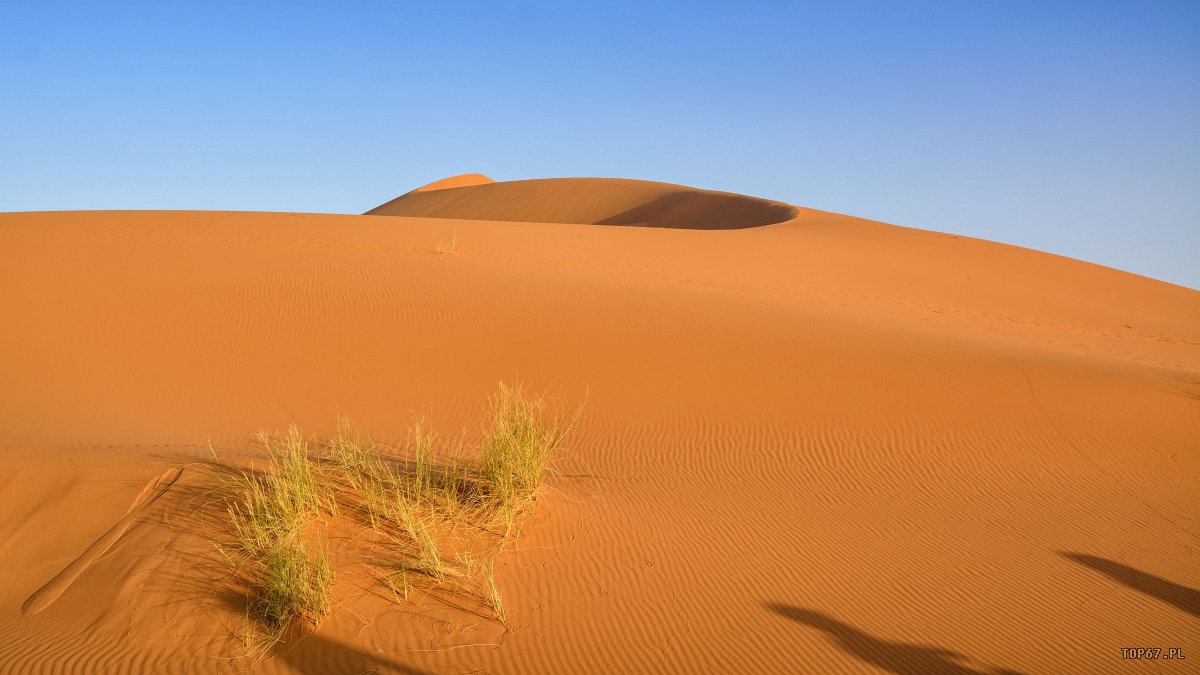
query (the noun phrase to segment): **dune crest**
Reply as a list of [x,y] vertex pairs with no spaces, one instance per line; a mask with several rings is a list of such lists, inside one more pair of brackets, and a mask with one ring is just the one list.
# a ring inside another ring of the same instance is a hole
[[428,192],[446,189],[478,185],[489,184],[495,182],[489,177],[480,173],[468,173],[449,177],[435,181],[415,189],[413,192]]
[[431,185],[440,186],[431,191],[428,186],[406,194],[368,211],[365,215],[379,215],[504,221],[615,225],[708,230],[742,229],[780,223],[796,217],[799,209],[785,203],[730,193],[648,181],[607,178],[558,178],[441,186],[463,177],[454,177]]
[[88,567],[116,543],[130,527],[138,516],[163,495],[179,478],[183,472],[183,468],[173,468],[166,470],[147,484],[143,490],[135,499],[124,516],[109,530],[94,542],[57,575],[25,600],[21,608],[22,614],[37,614],[55,602]]

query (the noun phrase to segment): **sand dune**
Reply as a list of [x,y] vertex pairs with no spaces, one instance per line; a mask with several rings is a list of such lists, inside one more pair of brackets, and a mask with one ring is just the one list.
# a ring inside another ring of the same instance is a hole
[[795,216],[795,208],[782,203],[739,195],[646,181],[594,178],[546,179],[478,184],[478,173],[446,179],[409,193],[369,211],[365,215],[378,215],[557,223],[623,225],[693,229],[739,229],[782,222]]
[[[0,567],[0,673],[238,672],[226,656],[245,602],[220,584],[227,571],[212,545],[214,506],[196,472],[164,473],[193,461],[262,462],[253,433],[294,424],[325,435],[341,411],[385,439],[403,438],[412,411],[424,413],[437,428],[477,438],[478,408],[499,379],[516,377],[588,404],[536,514],[496,572],[508,606],[509,626],[429,598],[398,607],[352,569],[338,571],[334,615],[314,634],[294,639],[255,669],[262,672],[784,672],[1003,673],[1189,672],[1200,652],[1195,549],[1200,529],[1200,292],[1090,264],[997,243],[903,228],[747,197],[639,181],[568,179],[491,183],[479,175],[434,183],[359,216],[208,212],[80,212],[0,214],[0,410]],[[1125,661],[1119,649],[1136,646],[1183,647],[1188,661]]]
[[470,173],[453,176],[439,180],[418,188],[413,192],[422,192],[433,191],[451,188],[487,184],[494,182],[488,177],[482,174],[476,173]]

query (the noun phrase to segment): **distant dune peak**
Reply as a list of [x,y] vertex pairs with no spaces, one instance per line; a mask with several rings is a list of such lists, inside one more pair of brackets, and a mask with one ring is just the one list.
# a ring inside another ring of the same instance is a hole
[[487,184],[495,182],[489,177],[480,173],[467,173],[441,179],[420,187],[412,192],[428,192],[452,188]]
[[494,182],[478,174],[450,178],[410,192],[367,212],[371,215],[445,218],[451,219],[617,225],[708,230],[749,228],[783,222],[796,217],[796,207],[780,202],[737,194],[642,180],[606,178],[561,178]]

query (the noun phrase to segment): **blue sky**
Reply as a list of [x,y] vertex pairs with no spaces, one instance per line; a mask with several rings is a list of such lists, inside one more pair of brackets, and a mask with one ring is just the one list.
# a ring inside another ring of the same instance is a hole
[[0,211],[91,209],[208,209],[359,213],[418,185],[456,173],[481,171],[499,180],[561,176],[633,177],[734,191],[921,228],[958,233],[1048,250],[1200,289],[1200,3],[1190,2],[656,2],[326,2],[18,3],[0,0]]

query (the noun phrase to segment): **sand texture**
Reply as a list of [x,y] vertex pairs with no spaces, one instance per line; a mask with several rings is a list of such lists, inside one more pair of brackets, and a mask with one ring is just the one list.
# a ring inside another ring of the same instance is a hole
[[[893,226],[756,198],[640,181],[568,178],[495,183],[478,174],[431,183],[360,216],[237,212],[45,212],[0,214],[0,673],[241,672],[230,642],[245,607],[214,544],[218,522],[192,462],[262,463],[255,432],[298,426],[327,435],[341,412],[383,439],[402,438],[415,411],[445,433],[478,437],[482,402],[501,379],[517,379],[585,405],[526,530],[495,568],[509,614],[507,628],[476,609],[425,599],[396,605],[353,569],[337,571],[334,613],[317,631],[295,637],[252,669],[264,673],[890,672],[907,674],[1196,672],[1200,647],[1200,292],[1103,267],[998,243]],[[1180,647],[1188,661],[1122,661],[1121,647]]]

